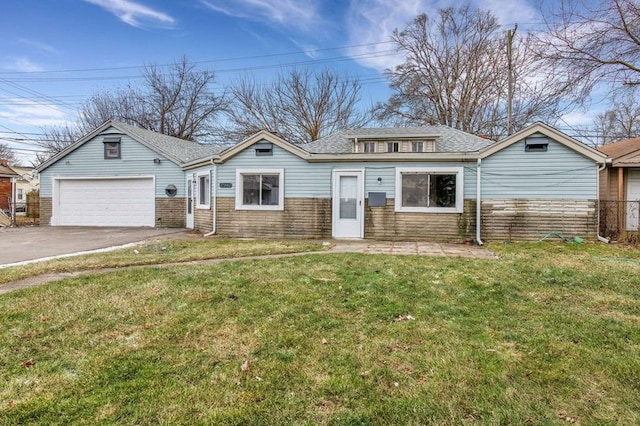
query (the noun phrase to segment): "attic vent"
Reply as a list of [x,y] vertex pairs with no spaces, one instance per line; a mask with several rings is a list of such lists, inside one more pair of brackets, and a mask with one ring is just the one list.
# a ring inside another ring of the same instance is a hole
[[546,152],[548,149],[548,145],[549,143],[547,137],[537,137],[532,137],[525,139],[525,152]]
[[272,156],[273,152],[272,143],[258,143],[254,145],[255,149],[256,156]]

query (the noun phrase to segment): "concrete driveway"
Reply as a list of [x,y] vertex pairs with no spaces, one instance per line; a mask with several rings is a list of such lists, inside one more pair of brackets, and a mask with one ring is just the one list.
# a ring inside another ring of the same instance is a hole
[[96,250],[138,242],[151,238],[180,238],[186,235],[186,229],[154,228],[94,227],[45,227],[5,228],[0,228],[0,265],[8,264],[81,252]]

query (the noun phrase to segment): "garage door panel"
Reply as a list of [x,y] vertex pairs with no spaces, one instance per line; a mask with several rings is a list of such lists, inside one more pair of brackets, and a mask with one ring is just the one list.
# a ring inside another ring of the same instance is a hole
[[58,186],[59,199],[57,204],[56,225],[77,226],[154,226],[155,208],[155,195],[153,179],[146,178],[144,179],[105,179],[83,180],[60,180]]

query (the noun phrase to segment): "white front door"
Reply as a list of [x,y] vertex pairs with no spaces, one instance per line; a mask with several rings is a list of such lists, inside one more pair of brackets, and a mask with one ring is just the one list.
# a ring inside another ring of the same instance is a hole
[[194,219],[195,197],[195,180],[192,176],[188,176],[186,182],[186,204],[187,202],[186,211],[186,227],[190,229],[194,229]]
[[332,209],[333,213],[332,228],[332,236],[335,238],[364,238],[364,182],[362,170],[350,171],[335,170],[333,173],[333,201]]
[[640,231],[640,170],[629,170],[627,177],[626,212],[626,231]]

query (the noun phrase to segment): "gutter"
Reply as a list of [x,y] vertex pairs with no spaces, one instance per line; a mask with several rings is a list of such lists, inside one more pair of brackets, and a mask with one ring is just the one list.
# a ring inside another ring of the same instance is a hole
[[[598,195],[597,220],[597,240],[604,243],[609,244],[610,240],[604,237],[599,234],[600,228],[600,208],[599,204],[600,198]],[[608,166],[606,160],[597,170],[597,192],[599,196],[600,190],[600,172]],[[611,160],[606,159],[609,161]]]
[[476,241],[479,246],[485,245],[484,244],[481,238],[481,165],[482,159],[478,157],[477,161],[476,186]]

